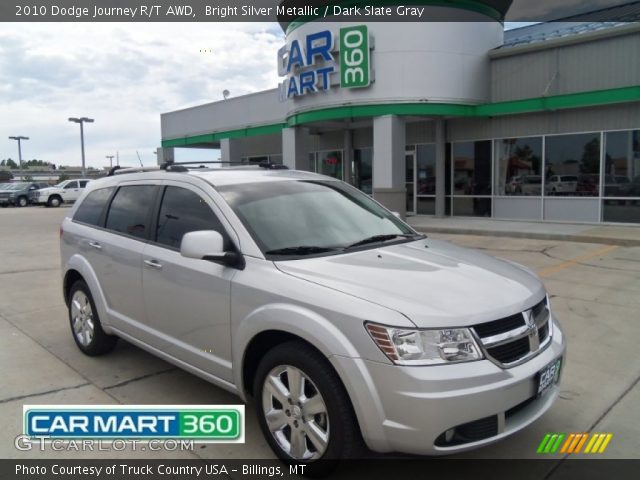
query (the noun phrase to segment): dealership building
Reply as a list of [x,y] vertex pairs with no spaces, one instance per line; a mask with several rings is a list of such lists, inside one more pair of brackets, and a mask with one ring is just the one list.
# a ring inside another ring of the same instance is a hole
[[313,171],[343,179],[402,215],[466,216],[545,221],[640,223],[640,22],[640,1],[597,12],[598,21],[570,18],[504,31],[503,20],[511,1],[420,1],[433,19],[455,10],[459,22],[348,22],[316,21],[307,17],[282,25],[287,38],[276,59],[281,83],[274,89],[163,114],[161,118],[162,148],[158,149],[159,161],[174,159],[175,148],[220,148],[222,160],[283,163],[290,168]]

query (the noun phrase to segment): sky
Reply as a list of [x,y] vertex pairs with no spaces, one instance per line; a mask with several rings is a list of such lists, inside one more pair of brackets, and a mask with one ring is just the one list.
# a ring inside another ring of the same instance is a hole
[[102,167],[110,163],[106,156],[119,154],[121,165],[138,165],[137,150],[144,164],[156,164],[154,152],[160,141],[160,113],[223,99],[222,92],[227,89],[235,96],[275,87],[278,81],[276,66],[277,51],[285,41],[280,25],[264,23],[133,24],[86,23],[78,24],[0,24],[0,159],[18,159],[17,143],[7,137],[23,135],[31,139],[22,142],[23,160],[39,159],[61,165],[81,165],[79,125],[68,121],[69,117],[91,117],[96,123],[85,124],[85,147],[87,166]]
[[[160,113],[223,99],[222,91],[229,90],[232,97],[276,87],[279,80],[276,70],[277,51],[284,43],[284,34],[277,23],[0,23],[0,159],[18,159],[17,144],[9,136],[25,135],[31,139],[23,142],[23,160],[38,159],[61,165],[78,166],[81,162],[79,125],[67,121],[69,117],[91,117],[96,123],[85,124],[85,146],[87,165],[99,168],[109,164],[108,155],[119,155],[121,165],[138,165],[138,153],[144,164],[156,164],[154,150],[160,145]],[[176,154],[176,160],[218,159],[218,151],[180,149]],[[505,28],[521,27],[522,23],[506,23]],[[590,3],[610,0],[586,0]],[[580,0],[564,0],[568,3]]]

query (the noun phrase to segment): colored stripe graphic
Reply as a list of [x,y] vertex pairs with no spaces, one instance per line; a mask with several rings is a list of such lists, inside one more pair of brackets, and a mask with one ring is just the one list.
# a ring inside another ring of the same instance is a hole
[[559,433],[547,433],[542,440],[537,449],[537,454],[553,454],[557,453],[564,454],[576,454],[583,453],[588,454],[603,453],[606,449],[613,436],[613,433],[578,433],[574,432],[569,434]]

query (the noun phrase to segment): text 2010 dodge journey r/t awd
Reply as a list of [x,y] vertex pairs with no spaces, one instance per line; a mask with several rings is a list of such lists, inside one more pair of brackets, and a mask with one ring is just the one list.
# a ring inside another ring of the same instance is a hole
[[373,451],[436,455],[460,452],[491,443],[526,427],[551,407],[559,392],[558,380],[565,350],[564,334],[550,310],[549,299],[540,280],[524,267],[421,235],[365,194],[340,181],[317,174],[258,166],[192,169],[174,163],[161,169],[116,174],[92,183],[62,223],[61,240],[64,289],[74,341],[85,354],[96,355],[110,351],[119,337],[255,403],[263,433],[275,453],[284,460],[302,462],[351,456],[361,437]]

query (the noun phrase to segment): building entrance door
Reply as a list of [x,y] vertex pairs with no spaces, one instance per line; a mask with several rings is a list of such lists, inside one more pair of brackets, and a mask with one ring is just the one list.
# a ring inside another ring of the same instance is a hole
[[408,215],[415,215],[417,210],[416,205],[416,187],[417,183],[416,174],[417,171],[416,166],[416,155],[415,151],[406,151],[405,154],[406,187],[406,210]]

